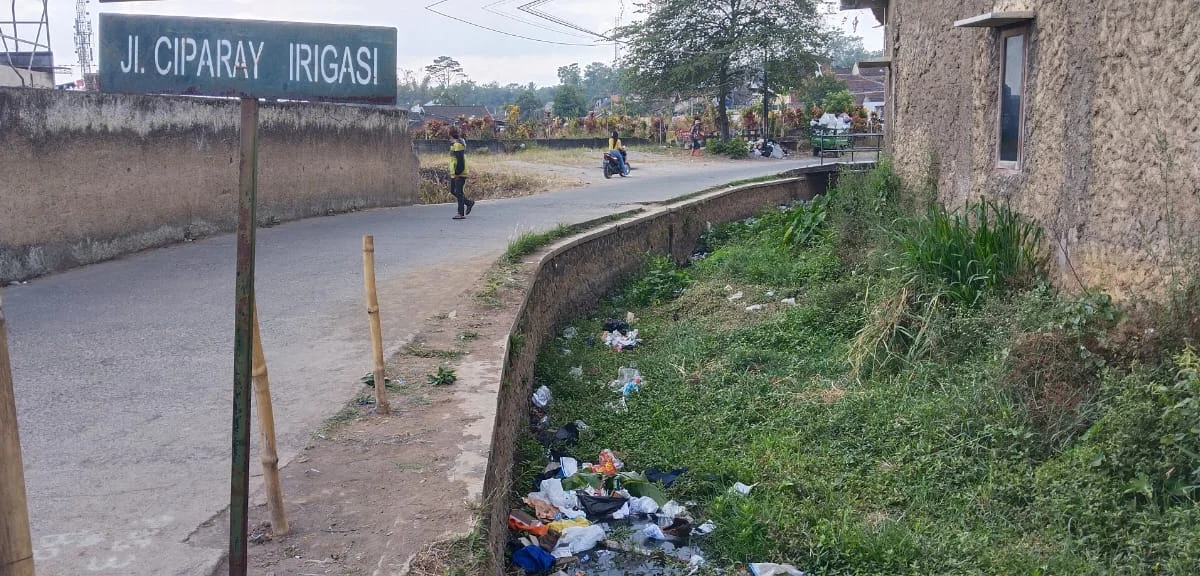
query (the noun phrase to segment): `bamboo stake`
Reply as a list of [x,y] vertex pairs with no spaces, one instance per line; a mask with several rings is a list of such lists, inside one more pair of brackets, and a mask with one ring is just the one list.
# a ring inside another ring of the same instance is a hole
[[391,413],[387,398],[384,361],[380,319],[376,288],[374,257],[374,241],[372,235],[364,235],[363,240],[363,261],[365,292],[372,340],[374,364],[373,370],[376,406],[376,414],[386,414]]
[[253,342],[253,385],[262,441],[261,455],[260,455],[273,533],[277,536],[286,535],[290,530],[285,509],[279,473],[274,420],[267,367],[262,345],[256,305],[252,312],[254,325]]
[[16,416],[15,398],[8,351],[2,299],[0,297],[0,576],[34,576],[34,564],[23,472],[23,468]]

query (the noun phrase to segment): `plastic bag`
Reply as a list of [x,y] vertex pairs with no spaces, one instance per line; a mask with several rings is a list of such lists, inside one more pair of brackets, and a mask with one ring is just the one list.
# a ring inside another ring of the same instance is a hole
[[651,523],[646,525],[643,530],[643,533],[647,538],[657,540],[666,540],[666,536],[662,530],[661,527],[656,524]]
[[754,576],[805,576],[805,573],[799,570],[792,565],[788,564],[764,563],[753,563],[748,565]]
[[637,514],[646,515],[655,513],[660,509],[658,504],[653,498],[646,496],[642,497],[634,498],[630,500],[630,510],[632,514]]
[[567,546],[573,554],[578,554],[596,547],[606,536],[605,530],[599,526],[592,525],[585,527],[573,527],[565,529],[559,538],[559,547]]
[[663,517],[671,518],[686,517],[687,515],[687,511],[685,507],[672,500],[663,505],[660,510],[659,515]]
[[579,503],[577,498],[573,493],[569,493],[564,490],[561,480],[557,478],[552,478],[542,481],[539,486],[540,492],[529,496],[534,497],[538,497],[549,502],[561,509],[574,509],[578,507]]
[[552,398],[552,393],[547,387],[543,385],[536,390],[532,398],[533,404],[539,408],[545,408],[550,402]]
[[508,524],[509,528],[515,531],[523,531],[537,536],[541,536],[546,534],[549,528],[541,522],[523,511],[517,510],[512,510],[508,519]]
[[591,467],[591,472],[599,473],[605,476],[615,476],[624,466],[623,462],[616,458],[611,450],[605,449],[599,455],[599,463]]
[[549,529],[560,534],[569,528],[582,527],[586,527],[590,525],[589,521],[580,517],[579,519],[567,520],[560,520],[552,522],[547,525]]

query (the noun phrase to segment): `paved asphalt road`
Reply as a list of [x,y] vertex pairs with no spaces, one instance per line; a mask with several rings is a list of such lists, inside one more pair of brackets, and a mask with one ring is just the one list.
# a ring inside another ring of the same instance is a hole
[[[206,574],[222,552],[183,543],[198,526],[227,507],[230,428],[234,236],[223,235],[65,272],[5,289],[21,436],[38,571],[42,575],[108,574],[139,575]],[[313,429],[354,394],[370,345],[362,338],[361,235],[375,234],[379,284],[402,281],[406,273],[434,263],[498,255],[515,232],[581,221],[615,212],[632,203],[662,200],[727,182],[799,167],[803,161],[713,163],[656,175],[652,164],[628,178],[600,182],[589,187],[517,199],[481,202],[468,222],[452,222],[448,206],[412,206],[298,221],[258,232],[257,287],[261,321],[270,367],[273,385],[281,455],[286,461],[295,455]]]

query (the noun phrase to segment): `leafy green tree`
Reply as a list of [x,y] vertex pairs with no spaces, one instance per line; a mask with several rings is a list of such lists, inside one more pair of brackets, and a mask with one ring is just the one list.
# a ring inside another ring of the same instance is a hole
[[834,92],[849,91],[846,82],[838,78],[833,73],[827,73],[820,76],[813,76],[805,80],[801,85],[798,91],[799,100],[807,107],[814,105],[822,106],[828,96]]
[[857,62],[868,59],[880,57],[883,55],[882,51],[870,51],[866,50],[862,37],[848,35],[838,29],[831,33],[829,44],[829,56],[834,66],[843,67],[853,67]]
[[585,115],[588,108],[584,98],[583,92],[580,86],[565,84],[558,87],[554,100],[553,110],[555,115],[564,118],[577,118]]
[[834,92],[828,95],[823,102],[822,107],[826,112],[835,114],[852,111],[855,106],[856,101],[853,95],[847,89],[842,91]]
[[521,93],[516,100],[516,104],[519,108],[519,116],[522,123],[531,121],[535,121],[541,118],[543,107],[543,102],[534,91],[527,89]]
[[558,67],[557,74],[561,85],[579,87],[582,82],[581,70],[577,62],[568,66]]
[[815,70],[818,59],[825,53],[828,34],[822,25],[821,0],[711,0],[704,2],[689,0],[646,0],[637,5],[646,18],[618,30],[618,36],[627,46],[625,60],[630,88],[644,96],[659,98],[705,96],[716,99],[716,122],[723,139],[729,136],[728,102],[731,92],[753,78],[761,79],[764,61],[769,61],[771,85],[791,87]]

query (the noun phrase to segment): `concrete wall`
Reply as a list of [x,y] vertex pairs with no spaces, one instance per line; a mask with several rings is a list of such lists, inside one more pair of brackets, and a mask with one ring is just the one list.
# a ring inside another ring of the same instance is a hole
[[802,176],[761,184],[750,185],[705,195],[645,214],[629,221],[609,225],[556,246],[539,261],[538,268],[511,330],[503,366],[491,447],[484,487],[485,508],[492,573],[501,576],[504,572],[504,548],[507,538],[508,495],[511,491],[516,438],[521,426],[527,425],[536,359],[544,343],[555,335],[560,323],[595,306],[599,300],[638,271],[647,252],[669,254],[680,264],[688,258],[708,225],[746,218],[763,210],[797,199],[811,199],[815,193],[823,192],[829,179],[826,173],[814,177]]
[[14,67],[7,64],[0,64],[0,87],[20,87],[41,88],[50,89],[54,87],[54,74],[51,72],[45,72],[33,71],[18,67]]
[[[236,228],[239,102],[235,100],[122,95],[31,89],[0,89],[0,282],[18,280],[153,247]],[[418,169],[407,127],[407,112],[392,109],[300,103],[270,103],[260,109],[259,196],[258,216],[261,224],[358,209],[414,203],[418,197]]]
[[[984,194],[1007,201],[1045,226],[1059,282],[1071,288],[1084,284],[1107,286],[1119,295],[1155,288],[1161,261],[1167,257],[1169,236],[1194,239],[1200,230],[1200,113],[1200,0],[1166,0],[1148,3],[1137,0],[891,0],[888,7],[887,49],[892,58],[889,129],[896,168],[912,183],[933,177],[943,200],[953,205]],[[996,169],[1000,59],[999,33],[992,29],[955,29],[952,22],[994,10],[1035,10],[1027,62],[1024,166],[1016,172]],[[1177,231],[1167,234],[1171,218]]]
[[[607,138],[557,138],[546,140],[471,140],[467,143],[470,150],[486,148],[492,153],[512,153],[524,146],[534,146],[555,149],[598,149],[607,147]],[[450,140],[442,139],[419,139],[414,141],[414,147],[418,153],[424,154],[437,153],[449,153]],[[627,145],[644,145],[653,144],[650,140],[643,138],[622,138],[623,143]]]

